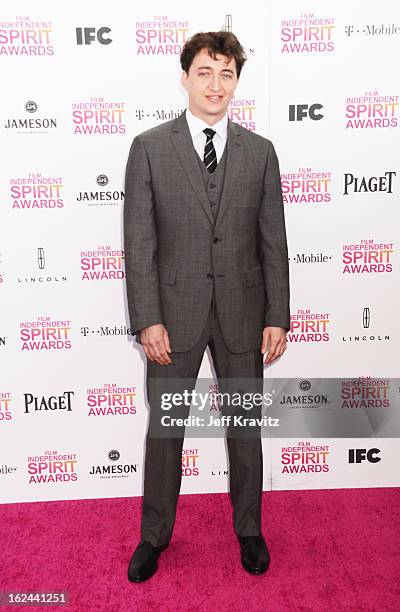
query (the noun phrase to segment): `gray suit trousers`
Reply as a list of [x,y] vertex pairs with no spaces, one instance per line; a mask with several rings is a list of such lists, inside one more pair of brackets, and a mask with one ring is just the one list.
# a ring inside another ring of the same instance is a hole
[[[147,360],[147,394],[150,407],[150,421],[152,409],[160,410],[159,385],[156,390],[155,379],[167,378],[180,379],[192,379],[194,389],[205,350],[209,346],[217,378],[230,379],[254,379],[258,391],[262,393],[263,373],[263,356],[260,349],[242,353],[229,352],[224,342],[213,297],[207,321],[199,340],[191,350],[184,352],[171,353],[172,363],[166,366]],[[141,538],[150,542],[155,546],[161,546],[168,543],[172,535],[181,483],[182,471],[182,452],[184,436],[171,438],[151,437],[149,428],[146,439],[144,475],[144,489],[142,509]],[[263,462],[261,437],[231,437],[226,437],[229,459],[230,496],[233,506],[233,524],[236,534],[240,536],[260,535],[263,474]]]

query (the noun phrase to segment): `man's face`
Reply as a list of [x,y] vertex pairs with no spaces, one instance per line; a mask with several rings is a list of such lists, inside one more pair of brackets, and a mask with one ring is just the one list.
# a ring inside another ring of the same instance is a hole
[[192,113],[202,119],[210,125],[214,124],[224,116],[230,101],[234,94],[238,81],[235,59],[228,60],[226,56],[217,53],[215,60],[210,57],[207,49],[202,49],[195,56],[188,72],[182,71],[181,83],[188,93],[189,99],[189,108]]

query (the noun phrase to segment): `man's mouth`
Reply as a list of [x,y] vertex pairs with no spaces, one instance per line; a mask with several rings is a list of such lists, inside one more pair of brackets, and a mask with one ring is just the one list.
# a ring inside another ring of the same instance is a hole
[[223,98],[223,96],[206,96],[208,101],[215,103],[221,102]]

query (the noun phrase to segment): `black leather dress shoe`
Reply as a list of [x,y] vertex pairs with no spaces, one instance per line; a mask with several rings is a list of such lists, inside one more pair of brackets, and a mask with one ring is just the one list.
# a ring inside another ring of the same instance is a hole
[[263,537],[264,536],[238,536],[241,550],[241,558],[242,566],[249,572],[255,574],[262,574],[268,569],[270,561],[270,557],[268,549]]
[[162,551],[163,551],[167,548],[168,544],[158,547],[153,546],[149,541],[142,541],[135,550],[130,560],[128,571],[128,579],[132,582],[141,582],[151,577],[157,570],[157,561]]

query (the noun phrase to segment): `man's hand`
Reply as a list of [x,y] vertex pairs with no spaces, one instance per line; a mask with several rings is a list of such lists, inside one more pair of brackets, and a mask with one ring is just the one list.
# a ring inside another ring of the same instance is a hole
[[168,333],[163,324],[157,324],[142,329],[140,332],[140,339],[147,357],[151,361],[155,361],[161,365],[167,365],[173,362],[168,354],[171,353],[170,343]]
[[276,359],[282,355],[287,348],[286,333],[285,329],[278,327],[265,327],[263,331],[263,338],[261,352],[264,355],[268,351],[266,359],[264,360],[264,364],[271,364]]

